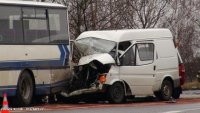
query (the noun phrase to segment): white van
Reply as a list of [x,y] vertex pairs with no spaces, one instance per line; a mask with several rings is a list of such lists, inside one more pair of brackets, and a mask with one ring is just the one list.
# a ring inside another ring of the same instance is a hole
[[81,94],[86,93],[99,92],[103,92],[108,98],[111,102],[115,103],[119,103],[124,101],[126,97],[131,96],[150,96],[154,95],[162,100],[168,100],[172,97],[178,99],[181,93],[181,86],[184,82],[185,71],[179,54],[175,46],[171,32],[167,29],[139,29],[135,30],[131,29],[132,30],[118,30],[96,31],[90,31],[82,33],[76,40],[74,44],[73,57],[73,61],[78,63],[74,68],[75,72],[72,82],[72,86],[73,87],[69,88],[71,93],[61,93],[67,97],[68,96]]

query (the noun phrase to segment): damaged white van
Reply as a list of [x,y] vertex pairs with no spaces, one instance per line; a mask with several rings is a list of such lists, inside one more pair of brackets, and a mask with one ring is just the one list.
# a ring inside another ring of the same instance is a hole
[[78,64],[74,68],[74,73],[73,78],[71,81],[71,85],[69,86],[67,91],[60,93],[66,97],[87,93],[95,93],[100,92],[104,94],[108,97],[109,101],[115,103],[120,103],[124,101],[126,97],[133,96],[150,96],[154,95],[162,100],[168,100],[172,97],[178,99],[181,93],[181,85],[183,85],[185,76],[185,70],[183,65],[179,54],[175,46],[171,32],[167,29],[139,29],[135,30],[118,30],[96,31],[90,31],[82,33],[75,41],[73,46],[73,57],[72,61]]

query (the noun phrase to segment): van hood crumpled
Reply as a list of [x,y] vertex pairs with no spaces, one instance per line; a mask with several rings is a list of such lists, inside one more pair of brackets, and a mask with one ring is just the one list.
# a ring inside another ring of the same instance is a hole
[[[110,49],[107,48],[107,45],[104,49],[103,46],[101,49],[94,47],[91,46],[86,44],[75,42],[74,45],[73,61],[79,65],[84,65],[88,64],[93,61],[97,61],[103,64],[103,65],[108,64],[114,64],[115,62],[114,58],[109,54]],[[109,47],[112,48],[114,47]]]
[[102,63],[103,64],[114,64],[115,62],[115,61],[111,55],[107,53],[103,53],[101,54],[95,54],[82,57],[81,58],[79,61],[78,65],[83,65],[88,64],[93,61],[96,60]]

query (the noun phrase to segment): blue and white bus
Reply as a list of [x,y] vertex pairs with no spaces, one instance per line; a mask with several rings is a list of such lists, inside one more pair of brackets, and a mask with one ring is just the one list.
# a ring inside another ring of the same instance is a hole
[[55,93],[59,92],[70,77],[68,61],[69,59],[69,40],[67,16],[67,8],[64,6],[59,4],[24,1],[6,1],[1,0],[0,3],[0,97],[3,93],[7,93],[8,97],[13,97],[18,102],[19,106],[26,106],[30,104],[34,95],[46,95]]

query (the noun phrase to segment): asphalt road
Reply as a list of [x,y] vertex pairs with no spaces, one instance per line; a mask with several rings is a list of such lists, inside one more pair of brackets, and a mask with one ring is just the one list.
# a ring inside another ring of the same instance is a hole
[[[200,113],[200,103],[196,103],[194,104],[177,104],[163,105],[145,106],[127,106],[115,107],[117,106],[111,107],[102,107],[94,108],[96,107],[90,108],[82,108],[74,109],[62,110],[58,110],[40,111],[35,112],[38,113]],[[27,112],[26,112],[24,113],[29,113]]]
[[181,99],[180,99],[175,102],[167,101],[168,102],[159,101],[154,98],[146,99],[147,98],[142,99],[138,99],[128,102],[130,103],[119,104],[99,103],[95,103],[91,104],[87,103],[71,104],[61,104],[57,103],[53,104],[49,104],[37,105],[33,107],[23,108],[17,108],[10,112],[12,113],[18,112],[22,113],[28,113],[32,112],[37,113],[200,113],[200,91],[186,91],[181,95]]

